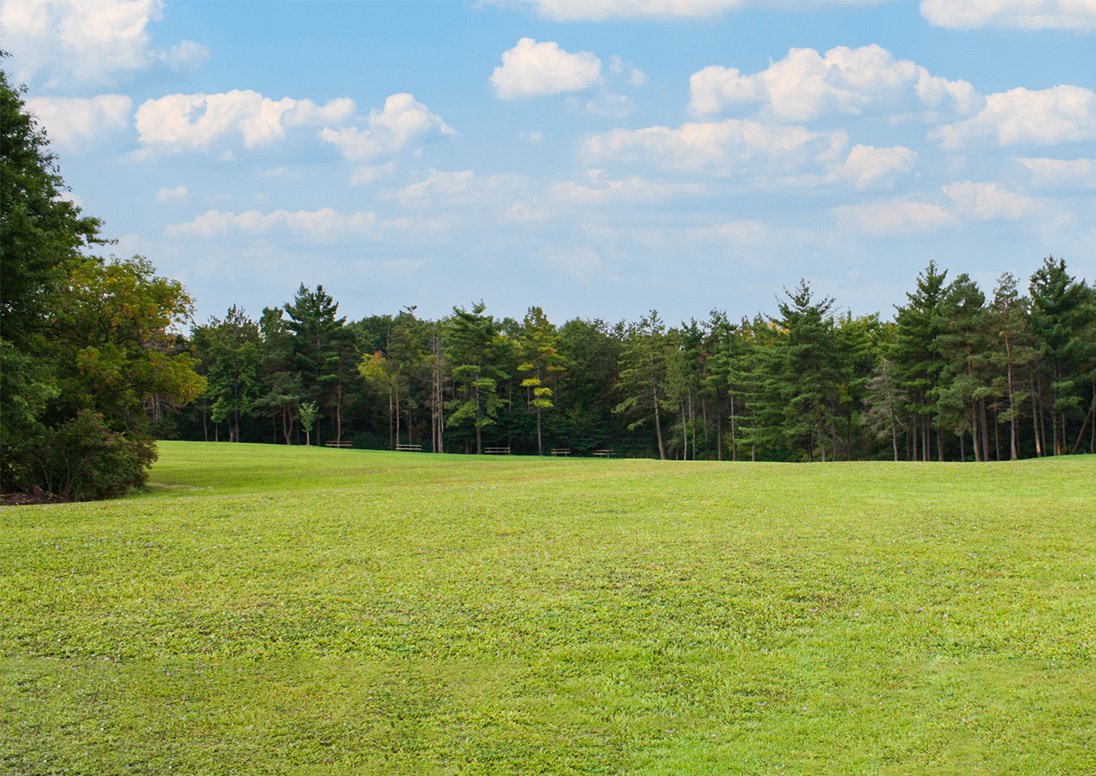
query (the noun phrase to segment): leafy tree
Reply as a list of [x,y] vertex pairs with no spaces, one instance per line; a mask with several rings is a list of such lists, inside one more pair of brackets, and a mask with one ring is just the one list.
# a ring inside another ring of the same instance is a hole
[[301,425],[305,431],[306,437],[305,445],[310,447],[310,434],[314,424],[319,416],[319,410],[318,405],[314,402],[309,401],[301,403],[298,409]]
[[554,407],[554,388],[549,384],[565,370],[563,358],[558,349],[559,335],[540,307],[531,307],[524,317],[517,345],[521,361],[516,370],[530,375],[521,381],[521,386],[529,392],[528,403],[535,411],[538,456],[543,454],[542,412]]
[[262,340],[259,325],[234,305],[228,310],[224,319],[212,318],[207,325],[196,327],[193,331],[193,343],[204,366],[207,383],[206,396],[212,400],[212,419],[216,424],[228,421],[229,441],[239,442],[241,437],[241,419],[252,411],[261,394]]
[[49,151],[45,135],[27,111],[22,98],[22,91],[11,86],[4,71],[0,71],[0,245],[2,249],[2,281],[0,285],[0,486],[6,488],[26,480],[28,459],[48,425],[43,417],[51,400],[59,395],[55,361],[42,355],[50,350],[51,311],[58,310],[70,269],[80,260],[80,250],[99,243],[100,220],[83,216],[79,208],[63,196],[67,189],[59,173],[56,158]]

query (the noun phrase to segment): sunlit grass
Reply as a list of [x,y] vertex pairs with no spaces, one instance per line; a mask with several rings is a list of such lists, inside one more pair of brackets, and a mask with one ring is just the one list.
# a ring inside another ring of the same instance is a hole
[[770,465],[466,457],[222,444],[164,443],[149,491],[118,502],[7,508],[0,512],[0,769],[22,773],[423,772],[1068,772],[1096,772],[1096,625],[1096,459],[1088,457],[989,465],[891,464]]

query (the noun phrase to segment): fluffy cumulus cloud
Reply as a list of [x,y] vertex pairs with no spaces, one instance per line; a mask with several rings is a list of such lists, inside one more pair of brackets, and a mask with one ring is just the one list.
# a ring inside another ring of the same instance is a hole
[[1096,189],[1096,158],[1080,158],[1067,160],[1048,158],[1024,158],[1019,160],[1031,173],[1033,186],[1039,188]]
[[274,100],[252,90],[233,90],[229,92],[210,94],[175,94],[148,100],[141,105],[136,114],[136,125],[140,140],[146,149],[169,152],[210,149],[226,142],[242,141],[244,147],[250,149],[273,143],[284,138],[287,128],[349,121],[356,109],[352,100],[341,98],[319,105],[310,101],[285,98]]
[[962,215],[979,220],[1015,220],[1043,214],[1046,208],[1035,200],[1012,192],[995,183],[982,183],[970,181],[959,181],[943,187],[943,191],[955,204],[957,209]]
[[502,55],[502,65],[494,69],[490,80],[498,97],[503,101],[581,91],[600,83],[602,79],[600,59],[590,52],[571,53],[564,50],[555,42],[538,42],[531,38],[525,37]]
[[874,44],[854,49],[842,46],[831,49],[823,55],[811,48],[793,49],[783,58],[758,73],[747,75],[734,68],[708,66],[690,77],[691,110],[698,115],[710,115],[729,110],[757,109],[782,120],[803,121],[830,115],[856,116],[916,112],[969,114],[981,107],[981,99],[972,85],[963,80],[950,80],[931,75],[926,68],[908,60],[897,60],[884,48]]
[[106,135],[127,128],[132,114],[132,101],[128,96],[112,94],[86,98],[36,97],[27,100],[27,107],[40,121],[55,149],[66,151],[81,151]]
[[435,137],[456,135],[455,131],[439,117],[408,93],[400,93],[389,96],[381,110],[374,109],[361,125],[338,128],[326,127],[319,132],[320,138],[336,147],[347,160],[360,162],[373,160],[379,157],[397,153],[413,143]]
[[886,237],[910,237],[920,234],[931,233],[957,224],[957,218],[944,207],[936,203],[906,199],[841,206],[833,209],[832,214],[842,228],[859,236],[879,238]]
[[970,119],[935,128],[930,133],[930,138],[940,143],[943,148],[953,150],[975,142],[987,140],[1006,146],[1025,144],[1048,145],[1096,140],[1096,93],[1088,89],[1070,85],[1061,85],[1049,89],[1037,90],[1018,88],[987,96],[984,108]]
[[1029,30],[1050,29],[1085,31],[1096,31],[1096,0],[921,0],[921,14],[932,25],[946,28],[968,30],[991,26]]
[[619,129],[592,135],[585,140],[583,152],[588,161],[598,164],[622,163],[626,164],[643,163],[665,171],[699,173],[721,176],[799,174],[806,168],[819,164],[829,165],[838,160],[847,144],[845,132],[813,132],[802,127],[765,124],[746,120],[726,120],[721,122],[705,122],[687,123],[677,128],[657,126],[635,130]]
[[253,210],[240,212],[209,210],[189,222],[168,227],[168,233],[177,236],[190,236],[206,238],[230,236],[236,234],[258,236],[281,230],[313,240],[331,240],[341,238],[381,238],[411,229],[412,221],[404,218],[385,220],[372,211],[340,212],[329,207],[312,211],[299,211],[277,210],[268,212]]
[[166,51],[152,49],[147,27],[162,17],[163,0],[1,0],[0,5],[0,31],[17,64],[16,80],[32,81],[41,74],[47,78],[47,86],[109,83],[159,61],[174,67],[191,67],[202,63],[207,55],[204,47],[192,41],[185,41]]

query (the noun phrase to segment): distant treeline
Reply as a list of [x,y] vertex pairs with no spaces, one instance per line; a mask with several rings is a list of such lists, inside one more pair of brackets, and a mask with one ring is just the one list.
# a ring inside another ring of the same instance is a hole
[[556,326],[535,306],[520,320],[492,317],[482,303],[457,308],[441,321],[418,318],[413,308],[350,322],[339,316],[337,303],[323,287],[300,288],[292,301],[252,319],[236,308],[193,329],[187,344],[207,381],[206,393],[186,407],[160,414],[160,433],[186,439],[344,445],[384,449],[420,445],[424,451],[473,453],[505,448],[516,454],[610,451],[616,455],[686,459],[800,461],[881,459],[986,461],[1096,451],[1096,289],[1071,276],[1063,260],[1050,257],[1031,276],[1024,294],[1016,278],[1004,273],[989,297],[965,273],[954,277],[930,262],[892,320],[834,313],[834,299],[817,299],[806,282],[787,292],[776,314],[733,320],[722,312],[669,327],[655,311],[630,324],[577,319]]

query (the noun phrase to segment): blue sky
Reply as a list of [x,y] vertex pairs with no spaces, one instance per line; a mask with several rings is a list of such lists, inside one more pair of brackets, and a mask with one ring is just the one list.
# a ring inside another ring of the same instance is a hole
[[163,274],[181,279],[196,299],[199,321],[239,303],[251,314],[290,300],[299,283],[325,285],[351,319],[412,305],[431,318],[482,298],[491,313],[516,316],[537,303],[558,323],[573,316],[634,319],[652,307],[674,322],[721,309],[736,317],[775,310],[775,297],[803,277],[846,310],[891,314],[928,260],[978,279],[988,293],[1002,270],[1026,278],[1045,255],[1064,256],[1075,275],[1096,279],[1096,1],[1086,0],[926,0],[920,2],[701,0],[536,0],[508,2],[159,2],[155,0],[0,0],[0,45],[13,54],[4,65],[12,79],[28,84],[27,102],[47,130],[73,195],[87,213],[103,218],[116,255],[146,254]]

